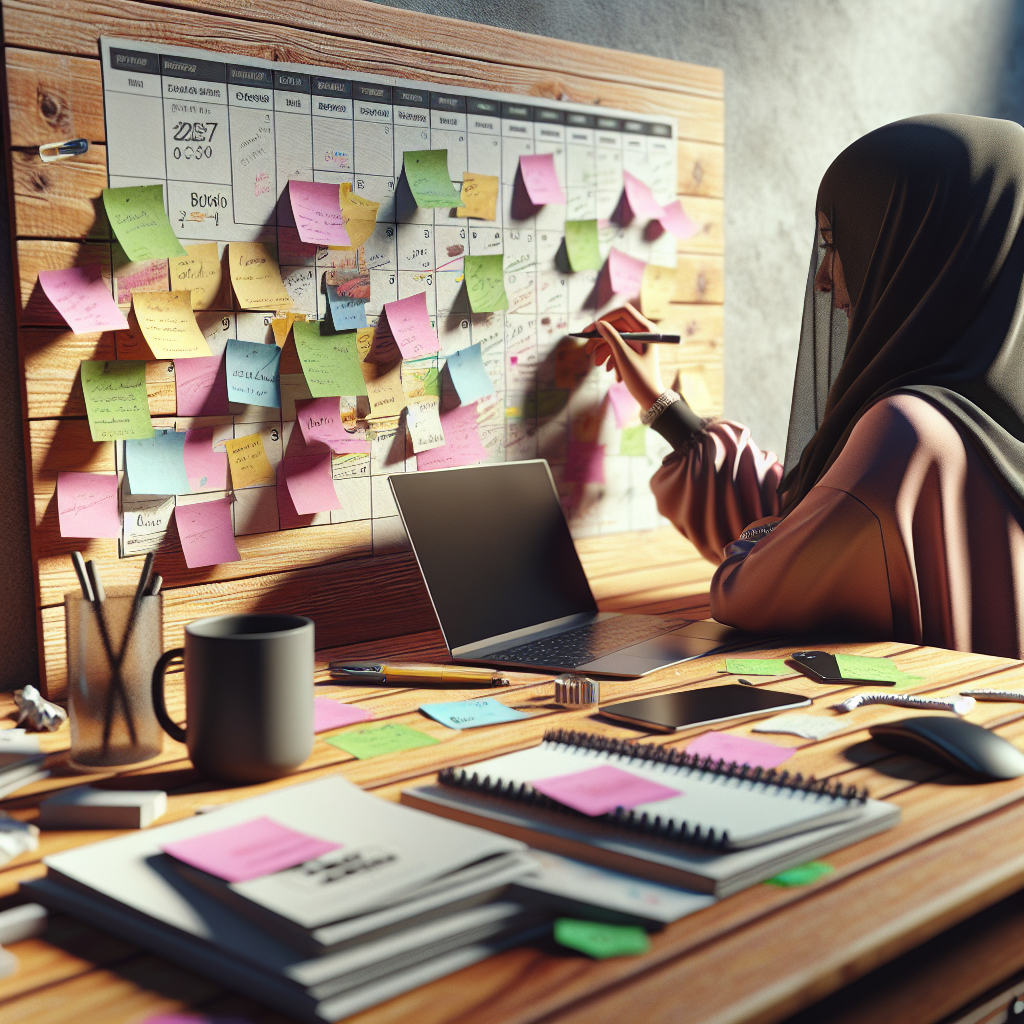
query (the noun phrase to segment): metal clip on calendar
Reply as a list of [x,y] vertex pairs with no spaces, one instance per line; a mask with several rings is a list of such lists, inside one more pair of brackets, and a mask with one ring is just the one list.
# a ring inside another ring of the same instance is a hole
[[46,144],[39,146],[39,155],[41,160],[47,163],[83,155],[89,150],[89,140],[82,138],[60,142]]

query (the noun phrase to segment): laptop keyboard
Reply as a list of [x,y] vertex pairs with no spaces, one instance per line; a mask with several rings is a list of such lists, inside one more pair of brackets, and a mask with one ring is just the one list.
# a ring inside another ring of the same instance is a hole
[[676,628],[682,624],[650,616],[621,615],[613,618],[590,623],[568,631],[486,655],[488,661],[514,662],[542,666],[573,668],[624,647],[647,640]]

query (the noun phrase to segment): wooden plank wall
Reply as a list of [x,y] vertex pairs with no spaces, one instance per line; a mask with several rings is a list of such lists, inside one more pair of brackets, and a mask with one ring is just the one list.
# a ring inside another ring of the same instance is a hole
[[[183,0],[163,4],[120,0],[2,0],[6,92],[5,116],[18,307],[18,336],[30,494],[34,502],[33,547],[43,683],[58,698],[66,688],[62,595],[76,586],[68,555],[77,545],[99,563],[108,586],[134,583],[138,559],[119,560],[115,540],[63,540],[59,534],[54,486],[59,471],[114,471],[113,444],[91,442],[77,373],[81,359],[114,359],[117,339],[111,334],[77,336],[68,332],[37,286],[38,270],[99,262],[110,270],[109,230],[98,210],[106,176],[105,132],[98,40],[103,34],[450,84],[456,84],[674,116],[679,122],[678,192],[701,231],[680,245],[675,310],[668,326],[687,337],[667,373],[680,372],[684,388],[703,415],[721,412],[723,372],[723,80],[721,71],[458,22],[353,0]],[[189,571],[173,538],[159,557],[165,581],[165,642],[180,643],[182,624],[201,615],[268,609],[309,613],[317,623],[319,647],[427,630],[436,624],[414,563],[407,553],[367,557],[371,545],[366,524],[348,524],[238,538],[241,562]],[[155,417],[175,415],[173,365],[153,360],[148,367],[150,410]],[[86,136],[93,145],[85,158],[45,165],[38,159],[39,144]]]

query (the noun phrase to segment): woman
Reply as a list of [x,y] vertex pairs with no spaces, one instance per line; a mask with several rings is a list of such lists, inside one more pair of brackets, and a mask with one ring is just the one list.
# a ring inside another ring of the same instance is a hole
[[653,425],[675,448],[651,482],[661,511],[718,567],[712,582],[711,607],[715,619],[747,629],[778,634],[827,630],[1016,658],[1024,656],[1024,229],[1024,128],[1014,123],[964,115],[911,118],[874,131],[842,152],[822,179],[817,198],[818,244],[809,276],[785,464],[758,449],[739,423],[702,421],[660,383],[654,345],[646,355],[633,351],[607,323],[600,326],[604,340],[589,343],[598,360],[617,370]]

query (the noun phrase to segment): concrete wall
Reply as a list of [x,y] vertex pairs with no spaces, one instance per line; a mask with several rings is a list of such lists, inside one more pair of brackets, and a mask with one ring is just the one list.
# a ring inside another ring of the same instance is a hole
[[1024,4],[999,0],[632,0],[386,0],[389,5],[538,34],[725,69],[726,91],[726,414],[750,426],[758,443],[783,455],[802,302],[814,231],[814,201],[819,180],[832,159],[853,140],[876,126],[919,113],[962,112],[1021,119],[1024,114]]

